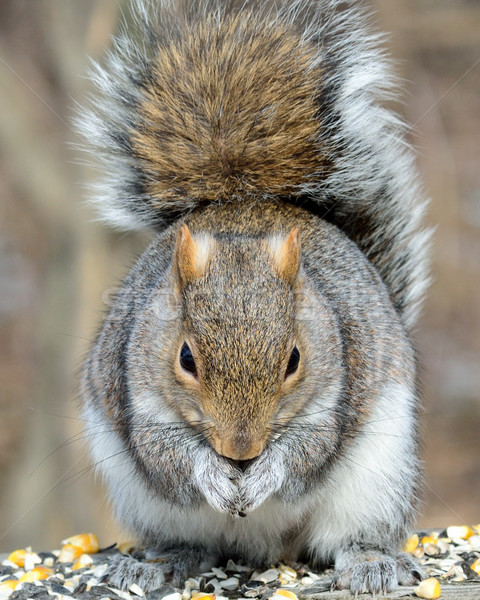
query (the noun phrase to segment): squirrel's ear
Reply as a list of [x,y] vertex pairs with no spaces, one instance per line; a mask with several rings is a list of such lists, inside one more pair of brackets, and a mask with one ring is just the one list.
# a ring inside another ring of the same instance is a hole
[[276,269],[279,275],[289,284],[293,284],[296,280],[300,266],[301,252],[299,234],[299,229],[295,225],[286,237],[277,235],[270,237],[267,241],[267,248],[273,260]]
[[185,223],[179,228],[176,241],[174,259],[174,272],[181,286],[201,276],[204,272],[212,255],[215,245],[215,240],[211,235],[204,233],[192,236],[190,230]]

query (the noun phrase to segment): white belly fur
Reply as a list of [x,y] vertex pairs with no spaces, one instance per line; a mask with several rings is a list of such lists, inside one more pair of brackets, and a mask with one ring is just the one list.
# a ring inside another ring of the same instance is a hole
[[[214,510],[207,504],[195,509],[180,509],[157,497],[147,488],[122,442],[100,411],[90,406],[86,408],[84,414],[87,421],[87,435],[91,440],[93,458],[107,485],[117,517],[126,527],[135,530],[135,523],[141,523],[144,531],[159,532],[159,539],[170,538],[180,542],[203,544],[211,549],[230,547],[267,563],[274,562],[287,553],[292,559],[299,550],[306,550],[316,559],[331,560],[341,546],[381,520],[390,521],[395,504],[391,495],[397,493],[403,478],[408,478],[411,467],[407,457],[411,456],[413,418],[411,408],[414,395],[402,385],[389,385],[385,390],[375,408],[364,431],[342,460],[335,465],[327,479],[316,492],[289,505],[271,498],[245,518],[234,518]],[[282,540],[282,535],[288,538],[290,531],[296,535],[295,540]]]

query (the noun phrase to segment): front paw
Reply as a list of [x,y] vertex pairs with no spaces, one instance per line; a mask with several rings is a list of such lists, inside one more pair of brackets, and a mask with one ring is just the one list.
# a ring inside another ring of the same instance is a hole
[[241,511],[244,514],[248,514],[257,508],[268,498],[280,488],[284,480],[285,472],[283,462],[280,455],[268,447],[258,458],[253,461],[246,471],[240,485]]
[[202,448],[197,452],[194,465],[194,474],[197,485],[211,507],[218,511],[227,513],[238,518],[241,509],[238,483],[243,473],[226,459],[218,455],[212,450],[208,448]]
[[422,578],[421,574],[416,564],[408,555],[402,553],[394,557],[382,555],[366,560],[352,558],[352,565],[336,571],[332,584],[332,589],[344,589],[349,588],[352,594],[370,593],[374,594],[391,592],[396,589],[398,585],[413,585],[419,582]]

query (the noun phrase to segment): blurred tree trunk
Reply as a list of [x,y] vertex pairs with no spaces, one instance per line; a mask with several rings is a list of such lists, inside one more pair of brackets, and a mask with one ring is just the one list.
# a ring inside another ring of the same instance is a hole
[[[109,249],[116,238],[92,222],[92,215],[82,208],[83,189],[78,183],[87,179],[86,169],[74,163],[79,157],[68,146],[76,139],[71,127],[74,101],[81,101],[85,94],[86,55],[96,56],[103,51],[117,22],[119,7],[117,2],[47,0],[2,0],[0,8],[0,73],[2,93],[0,97],[0,190],[2,194],[0,213],[0,334],[2,341],[0,360],[1,391],[0,472],[3,484],[0,489],[0,548],[6,549],[32,544],[38,548],[54,546],[67,534],[92,527],[93,514],[101,512],[93,498],[89,461],[85,460],[86,448],[78,439],[82,428],[76,408],[76,374],[86,347],[85,335],[93,337],[104,287],[113,284]],[[112,271],[118,273],[123,261]]]

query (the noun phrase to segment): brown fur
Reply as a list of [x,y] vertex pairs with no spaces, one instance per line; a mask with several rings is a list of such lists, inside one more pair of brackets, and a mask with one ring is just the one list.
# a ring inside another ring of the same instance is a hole
[[267,245],[267,250],[272,256],[273,262],[278,274],[289,284],[294,284],[300,267],[301,253],[299,234],[299,230],[296,225],[291,230],[287,237],[279,238],[277,235],[270,239]]
[[133,136],[133,149],[143,168],[150,176],[148,192],[162,204],[190,197],[213,201],[236,196],[294,194],[325,165],[317,142],[320,124],[317,118],[315,100],[321,75],[319,68],[312,68],[315,58],[314,50],[301,41],[298,35],[284,27],[256,23],[248,14],[227,17],[219,26],[213,17],[184,29],[183,38],[174,44],[159,48],[145,92],[141,109],[142,121]]
[[178,233],[175,248],[175,260],[174,269],[178,278],[181,287],[190,281],[202,275],[210,259],[215,247],[215,240],[210,236],[204,235],[195,239],[191,234],[188,226],[185,224],[180,227]]

